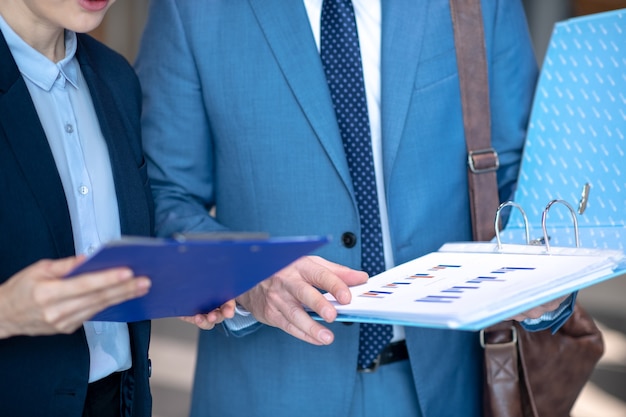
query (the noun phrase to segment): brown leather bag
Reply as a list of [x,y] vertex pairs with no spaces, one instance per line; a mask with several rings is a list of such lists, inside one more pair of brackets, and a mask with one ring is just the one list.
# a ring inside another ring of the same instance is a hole
[[[485,354],[484,417],[568,417],[575,402],[604,351],[604,345],[601,333],[590,315],[576,302],[573,314],[554,335],[550,331],[528,332],[516,322],[510,321],[499,323],[480,332]],[[481,241],[490,240],[495,234],[493,220],[499,204],[496,174],[498,166],[496,153],[491,146],[491,133],[486,59],[480,0],[450,0],[455,37],[466,141],[468,152],[468,173],[471,214],[474,239]]]
[[[555,334],[548,330],[533,332],[526,331],[516,322],[503,322],[485,329],[482,335],[484,341],[485,365],[484,417],[569,417],[571,410],[581,391],[591,375],[604,350],[602,335],[589,314],[577,302],[573,314]],[[516,344],[511,329],[515,329]]]

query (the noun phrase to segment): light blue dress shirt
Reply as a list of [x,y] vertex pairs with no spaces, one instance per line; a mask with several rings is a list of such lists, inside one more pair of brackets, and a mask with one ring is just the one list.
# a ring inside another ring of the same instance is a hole
[[[75,57],[77,42],[75,32],[65,31],[65,58],[55,63],[30,46],[18,36],[0,15],[0,27],[29,91],[48,141],[63,185],[71,219],[76,254],[91,254],[103,243],[120,237],[120,222],[115,189],[107,146],[101,132],[88,87]],[[99,322],[85,322],[84,327],[90,352],[90,369],[89,382],[96,381],[114,372],[129,369],[132,365],[128,327],[126,323]]]

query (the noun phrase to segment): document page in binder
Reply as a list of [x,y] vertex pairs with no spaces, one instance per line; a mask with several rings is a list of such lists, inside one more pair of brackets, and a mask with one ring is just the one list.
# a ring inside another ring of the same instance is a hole
[[351,288],[352,302],[348,305],[335,304],[340,316],[337,320],[356,321],[385,322],[426,327],[478,330],[583,287],[591,285],[618,275],[619,265],[623,260],[623,254],[619,251],[605,251],[592,249],[556,248],[547,256],[540,247],[513,245],[504,245],[503,250],[494,251],[495,245],[489,243],[445,244],[440,251],[431,253],[396,267],[373,277],[365,284]]

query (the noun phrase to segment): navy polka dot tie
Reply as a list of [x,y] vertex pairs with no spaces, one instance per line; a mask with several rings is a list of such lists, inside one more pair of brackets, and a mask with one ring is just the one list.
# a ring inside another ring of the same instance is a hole
[[[360,218],[361,232],[362,269],[372,276],[384,271],[384,260],[380,219],[372,152],[370,127],[365,92],[359,42],[354,12],[351,0],[324,0],[322,8],[320,53],[342,138],[355,193]],[[388,344],[392,337],[392,326],[362,323],[360,330],[360,342],[358,364],[360,368],[368,367],[384,347]]]

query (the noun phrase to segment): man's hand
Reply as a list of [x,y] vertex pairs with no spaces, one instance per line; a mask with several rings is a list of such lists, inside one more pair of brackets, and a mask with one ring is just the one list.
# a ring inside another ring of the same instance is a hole
[[204,330],[209,330],[213,329],[215,325],[220,323],[226,319],[234,317],[235,311],[235,300],[230,300],[221,306],[206,314],[197,314],[194,316],[181,317],[181,320],[195,325]]
[[566,295],[559,298],[519,314],[511,318],[511,320],[515,320],[521,322],[527,319],[535,319],[539,318],[544,314],[549,312],[554,311],[570,296]]
[[348,304],[351,300],[351,294],[348,287],[365,283],[369,276],[364,272],[354,270],[316,256],[307,256],[299,259],[270,278],[262,282],[246,293],[237,298],[238,302],[255,316],[258,321],[281,329],[295,337],[315,345],[327,345],[333,342],[334,336],[330,330],[309,316],[303,305],[308,307],[329,323],[334,321],[337,315],[336,309],[318,290],[324,290],[332,294],[339,303]]
[[59,260],[42,260],[20,271],[0,286],[0,339],[17,335],[45,335],[61,333],[70,334],[94,315],[107,307],[127,300],[145,295],[149,290],[151,283],[147,277],[134,278],[132,271],[127,268],[116,268],[92,273],[88,273],[67,279],[62,278],[83,261],[84,257],[72,257]]

